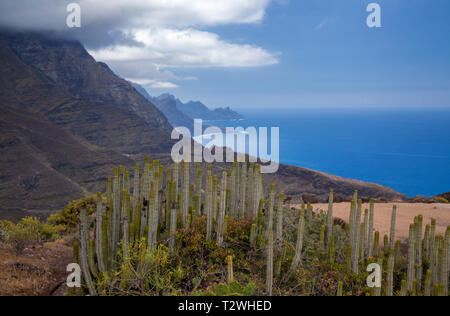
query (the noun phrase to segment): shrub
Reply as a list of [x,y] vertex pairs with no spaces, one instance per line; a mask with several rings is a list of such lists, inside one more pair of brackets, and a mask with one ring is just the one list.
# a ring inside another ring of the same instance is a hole
[[71,232],[75,230],[79,223],[79,219],[80,209],[83,208],[87,210],[89,214],[93,213],[96,206],[96,202],[95,198],[91,196],[86,198],[74,201],[69,202],[61,212],[56,214],[52,214],[47,220],[49,224],[62,227],[64,232]]
[[15,225],[9,222],[2,225],[6,228],[5,230],[8,235],[8,242],[15,250],[18,254],[22,253],[25,248],[43,242],[53,241],[60,238],[60,233],[65,229],[61,226],[56,226],[46,223],[41,223],[38,218],[32,217],[25,217],[20,222]]
[[40,238],[39,229],[40,223],[39,219],[31,217],[25,217],[17,224],[10,227],[7,232],[9,236],[8,241],[17,253],[18,254],[22,253],[25,248],[29,246],[34,245],[40,242]]

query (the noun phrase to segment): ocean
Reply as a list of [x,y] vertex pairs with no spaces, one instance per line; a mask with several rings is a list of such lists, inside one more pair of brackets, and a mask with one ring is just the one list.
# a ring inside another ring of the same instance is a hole
[[241,121],[227,122],[205,122],[205,124],[223,127],[280,127],[280,162],[312,169],[344,177],[382,184],[411,197],[417,195],[430,196],[450,191],[450,109],[305,109],[239,110],[247,118]]

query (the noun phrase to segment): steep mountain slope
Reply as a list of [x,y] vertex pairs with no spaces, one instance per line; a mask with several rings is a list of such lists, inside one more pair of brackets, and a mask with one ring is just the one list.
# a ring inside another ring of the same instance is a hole
[[158,97],[154,97],[150,96],[146,90],[141,86],[135,83],[131,83],[134,88],[143,96],[150,102],[156,106],[165,116],[173,127],[188,127],[192,132],[194,123],[192,118],[189,117],[183,113],[177,108],[177,104],[175,99],[172,95],[164,94]]
[[150,152],[167,152],[171,147],[170,135],[171,127],[164,115],[124,80],[119,78],[101,64],[97,63],[85,50],[80,43],[50,38],[36,34],[6,34],[0,35],[0,104],[5,104],[20,109],[44,114],[48,119],[94,144],[127,153]]
[[48,121],[38,114],[33,114],[13,109],[3,105],[0,112],[0,202],[0,211],[15,209],[53,209],[62,206],[70,200],[80,198],[90,193],[104,190],[105,175],[111,172],[112,168],[118,163],[132,167],[133,161],[111,150],[98,148],[79,139]]

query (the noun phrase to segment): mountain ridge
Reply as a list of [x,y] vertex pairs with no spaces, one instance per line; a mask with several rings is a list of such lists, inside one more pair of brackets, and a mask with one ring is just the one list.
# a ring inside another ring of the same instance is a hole
[[[29,214],[29,210],[51,210],[58,209],[71,200],[105,190],[106,177],[110,175],[114,166],[123,165],[132,170],[135,162],[142,162],[145,154],[151,154],[152,158],[159,159],[167,166],[171,163],[170,152],[174,143],[170,136],[172,128],[164,114],[126,81],[116,76],[106,64],[96,62],[80,44],[64,40],[46,39],[41,35],[21,33],[16,35],[0,33],[0,147],[2,155],[0,159],[0,216],[6,213]],[[388,199],[405,199],[404,195],[382,186],[340,178],[293,166],[281,165],[279,173],[265,176],[265,183],[275,183],[280,190],[291,195],[306,193],[325,197],[331,187],[335,188],[336,194],[347,196],[356,188],[362,196],[382,197]],[[215,164],[213,168],[217,175],[225,165]]]

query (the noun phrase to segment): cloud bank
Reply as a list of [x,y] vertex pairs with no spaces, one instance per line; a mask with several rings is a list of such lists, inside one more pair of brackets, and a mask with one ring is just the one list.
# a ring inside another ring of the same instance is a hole
[[91,0],[66,1],[57,0],[16,0],[0,2],[0,27],[39,30],[68,31],[66,24],[66,6],[73,1],[81,5],[82,13],[82,29],[69,30],[88,47],[90,53],[98,60],[108,63],[115,72],[128,79],[134,79],[154,88],[173,88],[178,86],[170,81],[194,78],[179,78],[172,71],[178,68],[232,67],[257,67],[278,64],[276,55],[260,47],[250,44],[235,43],[223,40],[218,34],[206,30],[211,27],[238,24],[255,24],[262,23],[271,0]]

